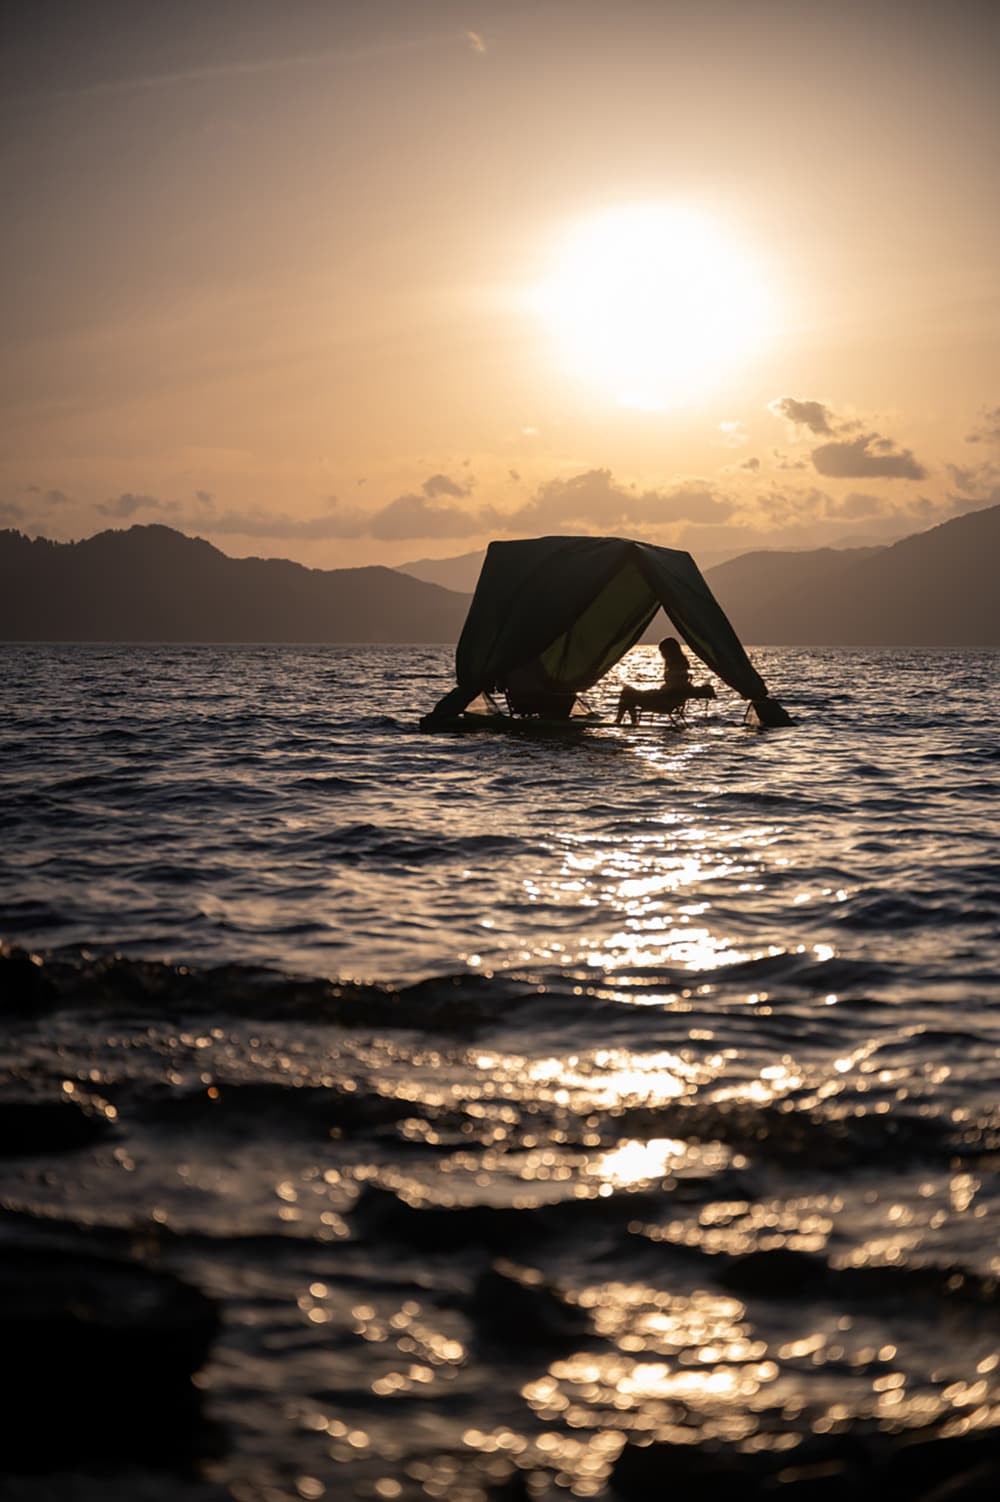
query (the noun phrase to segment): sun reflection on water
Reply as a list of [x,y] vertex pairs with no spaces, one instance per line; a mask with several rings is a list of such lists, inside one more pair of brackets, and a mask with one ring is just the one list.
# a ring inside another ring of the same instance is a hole
[[602,1154],[587,1166],[586,1172],[617,1186],[635,1184],[665,1176],[671,1163],[683,1158],[687,1150],[687,1143],[671,1139],[652,1139],[647,1141],[629,1141],[621,1143],[616,1149]]
[[562,834],[553,853],[561,853],[561,864],[546,883],[527,876],[521,886],[528,904],[588,914],[587,926],[575,925],[578,936],[539,943],[539,958],[559,957],[561,963],[576,962],[609,974],[668,967],[693,972],[710,972],[758,958],[769,951],[748,944],[713,916],[716,900],[735,886],[740,893],[758,889],[773,847],[784,838],[781,826],[761,825],[735,830],[724,821],[706,821],[705,817],[672,812],[652,817],[640,832],[613,836]]

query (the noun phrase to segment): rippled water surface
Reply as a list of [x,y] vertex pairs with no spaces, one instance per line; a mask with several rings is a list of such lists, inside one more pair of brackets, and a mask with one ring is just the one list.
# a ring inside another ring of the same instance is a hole
[[[0,1048],[0,1071],[22,1135],[0,1165],[6,1246],[87,1246],[176,1274],[218,1303],[222,1324],[197,1384],[214,1443],[194,1442],[186,1475],[140,1454],[127,1478],[79,1496],[304,1497],[657,1497],[669,1483],[805,1497],[824,1466],[839,1485],[922,1496],[963,1469],[988,1477],[1000,1413],[997,1178],[1000,1149],[996,817],[1000,684],[995,653],[771,649],[753,657],[797,725],[756,732],[728,690],[679,729],[655,719],[631,728],[421,735],[415,722],[451,683],[451,653],[443,648],[2,647],[0,934],[13,946],[2,966],[14,1004]],[[78,1140],[54,1151],[44,1113],[56,1100],[84,1124]],[[619,669],[633,683],[656,676],[656,650],[638,647]],[[926,1455],[964,1444],[956,1463],[905,1472],[917,1439]],[[67,1496],[49,1478],[19,1478],[15,1497]],[[618,688],[609,680],[593,697],[610,710]]]

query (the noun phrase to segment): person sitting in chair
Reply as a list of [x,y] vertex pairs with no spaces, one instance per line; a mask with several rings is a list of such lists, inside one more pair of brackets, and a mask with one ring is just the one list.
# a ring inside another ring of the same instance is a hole
[[698,686],[691,683],[689,662],[677,639],[669,637],[660,642],[659,648],[664,664],[664,682],[661,688],[643,691],[626,685],[622,688],[616,711],[616,724],[622,724],[627,713],[634,726],[638,721],[640,711],[645,708],[662,713],[669,713],[681,708],[689,697],[716,697],[710,685]]

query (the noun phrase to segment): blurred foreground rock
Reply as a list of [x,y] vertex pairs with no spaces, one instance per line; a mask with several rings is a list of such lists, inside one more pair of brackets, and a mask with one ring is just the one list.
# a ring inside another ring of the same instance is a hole
[[627,1444],[614,1468],[611,1483],[614,1497],[645,1502],[658,1496],[738,1495],[742,1502],[767,1502],[778,1498],[791,1502],[827,1502],[850,1497],[851,1502],[882,1502],[898,1498],[913,1502],[985,1502],[1000,1495],[1000,1433],[994,1427],[958,1435],[895,1433],[857,1423],[838,1435],[807,1437],[794,1448],[762,1448],[750,1452],[735,1445],[657,1442]]
[[128,1259],[102,1256],[85,1249],[32,1245],[0,1247],[0,1344],[8,1377],[3,1405],[5,1434],[0,1466],[9,1472],[41,1472],[93,1461],[113,1467],[132,1460],[183,1471],[210,1449],[210,1436],[192,1378],[205,1359],[219,1324],[214,1302],[168,1273],[154,1271]]

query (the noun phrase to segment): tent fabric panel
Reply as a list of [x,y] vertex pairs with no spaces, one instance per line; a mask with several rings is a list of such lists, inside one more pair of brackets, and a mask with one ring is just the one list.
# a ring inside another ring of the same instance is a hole
[[540,654],[540,663],[547,677],[555,684],[582,691],[596,684],[639,638],[659,608],[660,600],[633,558],[627,558],[568,630]]
[[751,663],[741,642],[690,554],[636,543],[647,580],[656,591],[664,610],[692,651],[720,678],[745,698],[753,701],[767,697],[766,685]]
[[490,544],[456,652],[457,682],[471,688],[487,687],[506,670],[533,661],[572,626],[626,558],[630,544],[615,539],[552,537]]

